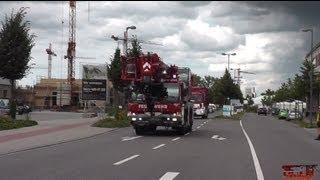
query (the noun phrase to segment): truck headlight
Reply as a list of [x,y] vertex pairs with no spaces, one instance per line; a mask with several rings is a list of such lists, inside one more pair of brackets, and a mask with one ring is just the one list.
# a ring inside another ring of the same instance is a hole
[[142,120],[141,116],[139,119],[140,120]]
[[136,121],[136,118],[132,118],[132,121]]
[[129,111],[127,114],[127,116],[135,116],[136,114]]
[[172,118],[172,121],[177,121],[177,118]]

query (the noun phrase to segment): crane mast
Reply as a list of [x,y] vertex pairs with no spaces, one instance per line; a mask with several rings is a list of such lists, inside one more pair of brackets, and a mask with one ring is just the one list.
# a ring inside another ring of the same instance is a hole
[[74,68],[75,61],[74,63],[75,58],[76,50],[75,52],[76,42],[76,1],[69,1],[69,39],[68,44],[67,55],[63,58],[67,59],[68,63],[68,70],[67,79],[68,83],[70,86],[70,97],[71,95],[70,101],[70,105],[73,105],[73,99],[74,94],[73,92],[74,88],[75,72],[75,66]]
[[52,49],[52,46],[50,42],[49,44],[49,48],[46,49],[46,51],[48,55],[48,79],[51,79],[52,65],[52,56],[57,56]]

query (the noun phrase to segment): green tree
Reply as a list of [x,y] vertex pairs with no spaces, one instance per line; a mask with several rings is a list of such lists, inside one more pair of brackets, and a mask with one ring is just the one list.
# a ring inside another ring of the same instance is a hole
[[297,74],[295,74],[295,77],[293,81],[292,98],[295,99],[303,101],[305,101],[306,94],[307,94],[306,92],[305,83],[303,79],[302,80],[302,76],[300,76]]
[[192,74],[192,85],[195,86],[202,86],[202,80],[201,76],[200,76],[196,74]]
[[247,95],[246,98],[246,99],[248,102],[248,106],[252,106],[254,103],[254,102],[251,96]]
[[30,68],[28,64],[31,59],[31,51],[34,45],[34,41],[35,35],[29,35],[30,27],[30,22],[24,20],[27,13],[25,11],[26,8],[20,8],[17,13],[12,12],[9,18],[6,14],[4,21],[1,22],[0,37],[0,77],[5,78],[10,80],[11,87],[10,110],[10,114],[13,119],[15,119],[16,113],[15,90],[15,81],[24,78]]
[[235,84],[234,83],[229,72],[228,72],[226,68],[224,75],[220,79],[216,80],[212,87],[212,92],[214,92],[212,99],[214,100],[214,102],[221,105],[230,103],[229,102],[228,99],[239,99],[242,103],[243,101],[243,96],[239,86]]
[[[310,73],[312,76],[313,94],[319,94],[320,88],[320,82],[318,81],[316,81],[316,77],[314,72],[315,66],[310,60],[305,60],[300,68],[300,72],[303,74],[301,75],[304,83],[302,83],[305,88],[305,97],[306,97],[308,102],[309,102],[310,100],[309,93],[310,95]],[[309,103],[308,103],[307,104],[307,109],[309,109]]]
[[111,59],[111,63],[107,65],[107,73],[108,77],[112,83],[113,84],[113,88],[117,91],[123,92],[126,85],[126,83],[125,82],[121,80],[121,67],[120,60],[121,56],[120,54],[120,50],[118,47],[115,51],[114,55]]
[[142,53],[142,49],[140,44],[137,38],[137,36],[133,36],[133,38],[131,42],[132,47],[133,48],[129,49],[128,56],[135,57],[140,57],[138,56]]
[[204,76],[204,78],[201,78],[200,83],[205,87],[209,89],[212,87],[217,80],[218,79],[212,76]]

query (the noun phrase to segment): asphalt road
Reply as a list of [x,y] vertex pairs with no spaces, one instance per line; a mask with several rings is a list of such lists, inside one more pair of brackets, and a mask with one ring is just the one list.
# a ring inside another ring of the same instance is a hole
[[[153,179],[198,180],[219,179],[236,180],[268,179],[273,180],[282,178],[282,164],[320,164],[320,142],[313,140],[314,138],[309,132],[286,121],[280,121],[269,116],[258,116],[254,114],[246,114],[242,120],[243,130],[239,121],[233,120],[203,119],[195,119],[193,130],[195,131],[180,137],[171,131],[161,130],[155,135],[136,136],[132,128],[124,128],[91,138],[7,155],[0,157],[0,165],[1,179],[26,179],[35,180],[50,179],[54,180],[61,179],[123,179],[138,180]],[[314,179],[320,179],[319,172]],[[252,147],[248,146],[251,141]]]

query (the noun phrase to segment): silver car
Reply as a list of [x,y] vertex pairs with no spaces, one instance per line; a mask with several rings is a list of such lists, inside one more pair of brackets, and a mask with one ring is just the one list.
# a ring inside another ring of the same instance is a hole
[[287,119],[290,120],[301,118],[301,114],[298,112],[292,111],[290,112],[289,113]]

